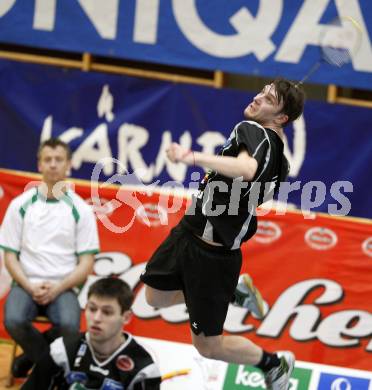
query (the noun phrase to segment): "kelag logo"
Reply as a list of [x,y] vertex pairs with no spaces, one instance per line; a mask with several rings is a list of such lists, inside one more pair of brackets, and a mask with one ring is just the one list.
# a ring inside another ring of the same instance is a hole
[[370,379],[362,378],[331,374],[321,374],[319,383],[318,390],[368,390],[370,383]]
[[[250,366],[229,364],[226,375],[223,390],[257,390],[266,389],[263,375],[261,371]],[[298,368],[295,367],[290,380],[289,390],[308,390],[311,377],[312,371],[308,369]]]

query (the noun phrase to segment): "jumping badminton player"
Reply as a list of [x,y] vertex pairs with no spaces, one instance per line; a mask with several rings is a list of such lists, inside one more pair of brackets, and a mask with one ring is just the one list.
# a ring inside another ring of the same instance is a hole
[[[300,116],[303,110],[304,96],[302,88],[285,79],[277,79],[262,89],[244,111],[245,120],[236,125],[219,154],[214,156],[188,150],[175,143],[167,150],[167,156],[173,162],[181,162],[210,169],[200,184],[198,194],[183,218],[152,256],[141,278],[146,285],[146,297],[149,304],[158,308],[162,308],[185,302],[189,313],[193,344],[203,356],[228,362],[255,366],[263,371],[268,389],[287,390],[290,376],[294,366],[294,355],[290,352],[269,353],[242,336],[226,336],[222,334],[224,321],[238,281],[242,260],[240,246],[255,234],[257,227],[255,208],[276,191],[288,173],[289,165],[283,154],[283,127]],[[248,284],[249,293],[261,304],[261,299],[254,287]]]

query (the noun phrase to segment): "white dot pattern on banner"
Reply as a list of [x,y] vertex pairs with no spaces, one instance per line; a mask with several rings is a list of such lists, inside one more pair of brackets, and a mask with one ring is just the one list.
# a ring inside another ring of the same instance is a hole
[[367,256],[372,257],[372,236],[363,241],[362,246],[362,250]]
[[319,227],[313,227],[306,232],[304,237],[305,241],[312,249],[319,250],[328,250],[335,246],[338,242],[338,238],[335,232],[327,228]]
[[269,244],[277,240],[281,237],[282,233],[282,231],[278,224],[275,223],[270,221],[258,221],[257,227],[257,231],[253,238],[254,238],[254,240],[262,244]]

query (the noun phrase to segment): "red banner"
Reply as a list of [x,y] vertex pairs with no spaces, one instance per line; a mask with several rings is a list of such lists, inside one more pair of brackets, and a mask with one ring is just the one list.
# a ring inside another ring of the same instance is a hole
[[[367,370],[371,370],[372,335],[372,226],[370,222],[348,218],[336,218],[323,215],[313,215],[305,217],[301,212],[286,212],[284,216],[271,211],[260,218],[258,231],[254,238],[243,246],[243,271],[248,271],[261,291],[267,304],[268,312],[263,320],[257,320],[244,309],[231,307],[225,325],[225,332],[245,335],[268,350],[287,349],[293,350],[299,360]],[[170,197],[163,191],[152,188],[152,194],[141,192],[137,188],[108,186],[91,187],[90,183],[74,182],[76,192],[93,205],[97,214],[102,253],[96,257],[95,276],[115,274],[128,281],[135,290],[136,298],[133,309],[135,315],[128,329],[136,335],[189,343],[191,339],[184,305],[162,310],[152,309],[146,304],[139,276],[149,257],[183,215],[188,199],[176,196]],[[34,177],[3,171],[0,175],[0,221],[11,199],[22,192],[26,186]],[[1,260],[0,272],[0,337],[7,337],[3,324],[3,306],[9,283]],[[79,299],[83,306],[84,288]],[[98,208],[98,196],[102,205]]]

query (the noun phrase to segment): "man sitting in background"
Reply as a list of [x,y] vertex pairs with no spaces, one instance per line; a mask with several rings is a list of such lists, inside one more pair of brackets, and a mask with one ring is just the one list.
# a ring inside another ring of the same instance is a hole
[[24,353],[15,359],[12,369],[14,377],[24,377],[32,366],[48,349],[49,344],[47,338],[32,326],[32,320],[39,315],[47,316],[53,325],[52,331],[48,332],[49,340],[61,336],[79,333],[80,321],[80,307],[73,288],[82,284],[92,270],[94,254],[98,252],[99,245],[96,221],[92,210],[83,199],[70,189],[65,180],[71,169],[71,152],[67,144],[58,139],[50,139],[41,144],[38,151],[38,169],[42,176],[42,181],[40,185],[26,191],[17,197],[10,203],[3,221],[0,234],[0,247],[5,251],[5,264],[14,282],[5,305],[5,326],[10,335],[22,348]]
[[159,370],[149,353],[135,341],[132,335],[123,331],[123,326],[129,322],[131,317],[131,306],[133,302],[133,293],[128,285],[120,279],[104,278],[95,282],[88,291],[88,300],[85,312],[88,332],[75,337],[62,337],[55,340],[50,346],[50,353],[45,355],[35,367],[22,389],[49,389],[53,388],[62,389],[117,389],[140,390],[156,390],[160,388],[161,379]]

